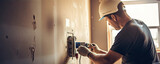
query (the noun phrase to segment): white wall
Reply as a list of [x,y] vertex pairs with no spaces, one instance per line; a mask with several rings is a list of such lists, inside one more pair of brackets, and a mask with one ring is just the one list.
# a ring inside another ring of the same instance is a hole
[[[0,64],[41,64],[41,58],[40,60],[41,54],[41,19],[41,1],[39,0],[5,0],[1,0],[0,3],[0,36]],[[29,49],[29,48],[33,46],[36,50],[35,54],[35,58],[34,62],[32,62],[31,53]],[[35,15],[36,16],[37,28],[34,32],[32,23],[34,21],[33,19],[33,15]],[[35,37],[35,42],[34,39],[34,35]]]
[[[64,61],[66,61],[67,58],[66,57],[66,51],[67,51],[65,47],[67,46],[66,39],[67,41],[67,36],[71,35],[66,33],[69,32],[73,32],[74,34],[77,38],[77,40],[75,41],[89,42],[89,15],[88,15],[89,13],[88,8],[89,10],[88,6],[89,2],[88,0],[54,0],[58,3],[55,4],[57,10],[54,10],[57,12],[55,12],[57,16],[57,21],[55,25],[57,28],[58,29],[54,32],[56,32],[57,38],[54,40],[57,40],[57,45],[56,43],[57,49],[56,48],[57,52],[57,54],[56,55],[59,62]],[[78,64],[78,60],[74,59],[68,59],[69,63],[67,64],[76,64],[74,63]],[[89,62],[90,61],[86,58],[87,59],[82,59],[85,57],[82,57],[81,64],[88,64]],[[62,59],[65,58],[66,58],[66,59]]]
[[[66,49],[67,43],[67,36],[68,36],[67,32],[73,30],[73,32],[77,38],[77,41],[80,41],[89,42],[90,33],[89,32],[89,4],[89,0],[82,0],[84,1],[78,0],[29,0],[0,0],[0,51],[0,64],[68,64],[78,64],[78,60],[74,59],[74,60],[67,58],[67,47]],[[29,49],[30,47],[34,47],[35,49],[35,58],[33,62],[32,63],[31,53]],[[85,58],[87,57],[82,57],[81,64],[89,64],[89,59]],[[33,28],[33,24],[32,26],[33,19],[33,15],[35,15],[36,19],[36,25],[37,27],[35,31]],[[70,26],[66,26],[66,19],[70,20],[69,21]]]

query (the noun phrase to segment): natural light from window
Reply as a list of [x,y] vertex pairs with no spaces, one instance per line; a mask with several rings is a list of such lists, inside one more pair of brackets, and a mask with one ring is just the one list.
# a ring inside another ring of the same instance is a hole
[[158,7],[158,3],[151,3],[149,4],[139,4],[135,5],[137,4],[133,5],[127,5],[125,6],[128,14],[133,18],[139,19],[143,21],[148,25],[146,26],[159,26],[159,22]]

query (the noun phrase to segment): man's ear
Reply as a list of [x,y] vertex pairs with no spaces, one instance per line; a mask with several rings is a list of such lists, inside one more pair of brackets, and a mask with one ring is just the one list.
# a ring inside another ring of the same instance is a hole
[[112,20],[116,21],[116,19],[115,15],[112,14],[111,16]]

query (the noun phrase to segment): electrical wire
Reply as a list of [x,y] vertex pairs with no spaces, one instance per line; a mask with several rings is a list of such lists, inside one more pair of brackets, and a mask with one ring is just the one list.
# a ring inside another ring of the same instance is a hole
[[81,64],[81,56],[80,54],[79,63],[80,64]]

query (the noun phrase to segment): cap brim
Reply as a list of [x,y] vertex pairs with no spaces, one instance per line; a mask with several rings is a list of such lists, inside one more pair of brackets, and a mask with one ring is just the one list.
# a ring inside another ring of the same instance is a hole
[[104,17],[103,15],[103,17],[98,20],[101,21]]

